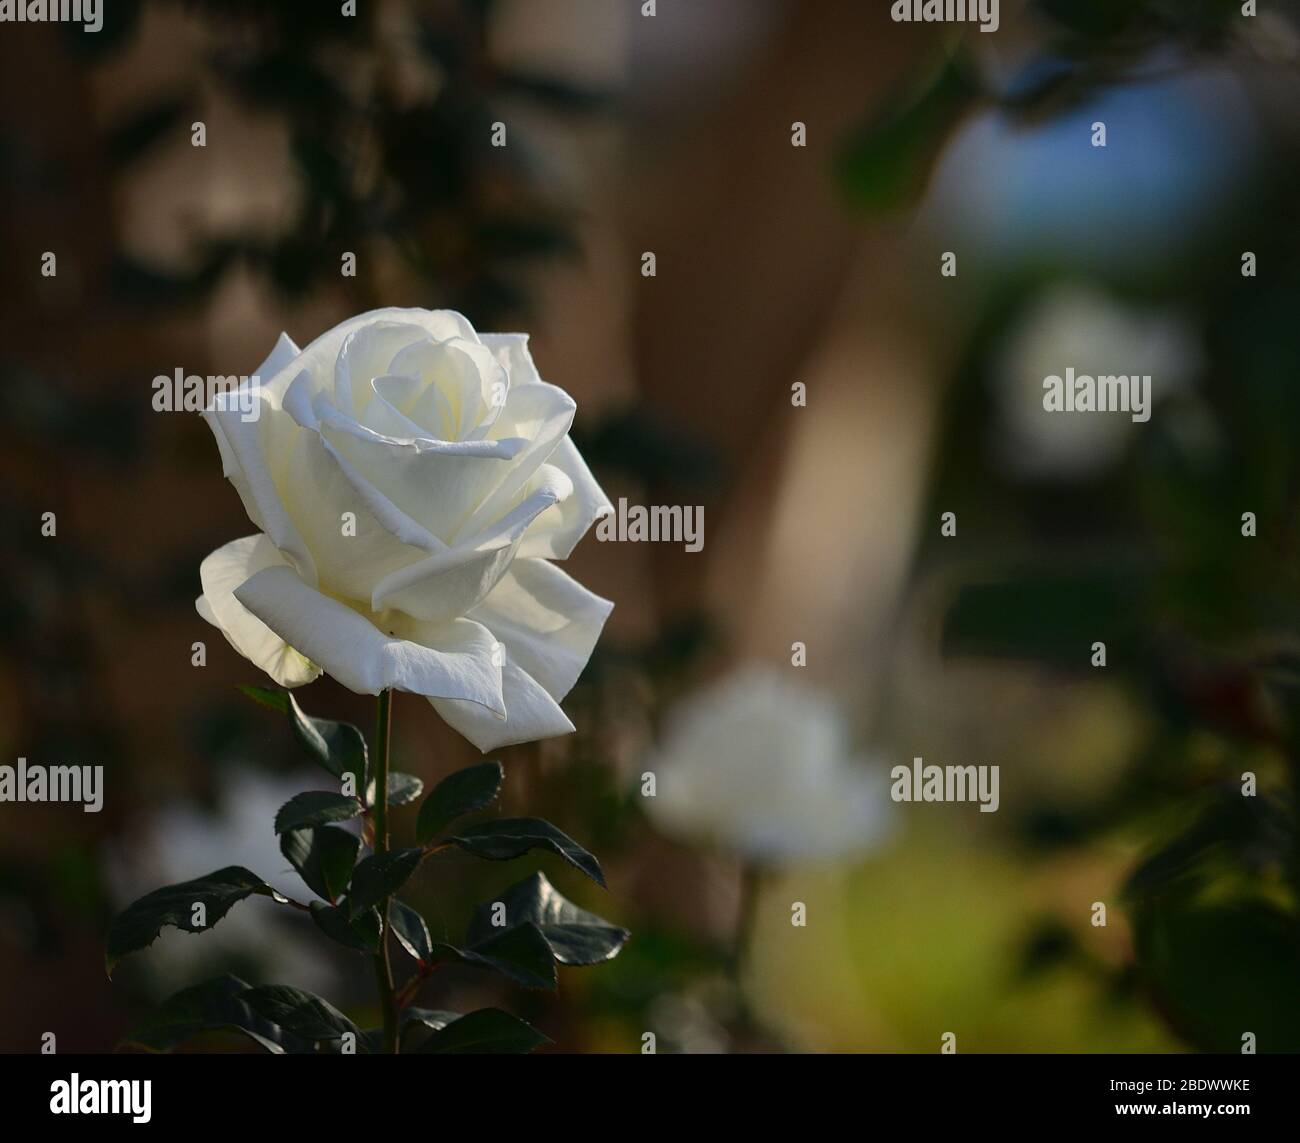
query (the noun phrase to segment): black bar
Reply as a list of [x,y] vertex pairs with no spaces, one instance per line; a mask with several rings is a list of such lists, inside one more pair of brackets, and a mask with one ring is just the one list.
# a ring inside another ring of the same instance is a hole
[[282,1124],[335,1130],[374,1128],[375,1091],[388,1089],[394,1123],[423,1122],[432,1130],[446,1117],[481,1116],[485,1126],[507,1124],[525,1109],[560,1104],[574,1114],[606,1108],[611,1129],[623,1117],[639,1131],[661,1120],[665,1130],[688,1128],[704,1114],[724,1114],[738,1126],[750,1115],[809,1116],[808,1127],[829,1115],[844,1116],[874,1134],[893,1122],[915,1127],[1109,1127],[1123,1121],[1183,1128],[1201,1123],[1239,1138],[1255,1128],[1291,1122],[1295,1108],[1295,1056],[914,1055],[716,1056],[568,1055],[555,1053],[523,1057],[427,1057],[204,1055],[4,1056],[0,1061],[6,1120],[43,1125],[57,1119],[94,1128],[114,1120],[129,1125],[132,1114],[52,1113],[51,1102],[61,1083],[112,1080],[150,1081],[148,1126],[183,1129],[259,1131]]

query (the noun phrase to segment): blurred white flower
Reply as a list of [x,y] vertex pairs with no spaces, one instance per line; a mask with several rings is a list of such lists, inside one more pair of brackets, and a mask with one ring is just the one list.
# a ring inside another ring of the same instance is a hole
[[[314,898],[280,851],[273,824],[276,811],[295,794],[323,785],[314,772],[283,778],[237,768],[223,776],[215,811],[184,803],[164,808],[132,836],[130,848],[116,847],[107,856],[109,888],[119,909],[157,888],[196,878],[231,865],[245,866],[290,898],[304,903]],[[322,935],[307,915],[256,896],[238,904],[208,933],[191,934],[169,927],[141,955],[152,989],[161,996],[197,982],[206,974],[235,963],[260,968],[268,983],[291,978],[295,985],[317,990],[330,987],[337,975],[331,961],[321,954]]]
[[1120,458],[1132,434],[1139,428],[1127,412],[1052,412],[1044,408],[1044,379],[1074,369],[1077,375],[1150,376],[1153,407],[1186,388],[1202,367],[1202,355],[1194,327],[1176,311],[1128,305],[1087,284],[1068,282],[1047,289],[1020,318],[993,359],[993,373],[998,422],[998,462],[1008,471],[1028,477],[1085,478],[1106,469]]
[[647,766],[656,776],[656,797],[646,799],[648,811],[662,829],[692,841],[712,843],[755,860],[769,862],[840,857],[878,845],[891,829],[892,807],[884,768],[869,767],[849,754],[847,725],[834,704],[819,692],[786,680],[776,668],[749,666],[683,701],[668,717],[661,748]]
[[648,1021],[664,1043],[656,1047],[657,1051],[669,1050],[681,1054],[723,1054],[729,1048],[729,1039],[725,1028],[717,1019],[700,997],[686,993],[664,993],[655,998],[648,1010]]

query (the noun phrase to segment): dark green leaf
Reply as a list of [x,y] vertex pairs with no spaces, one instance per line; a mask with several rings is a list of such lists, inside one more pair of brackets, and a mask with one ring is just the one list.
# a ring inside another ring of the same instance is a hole
[[350,819],[362,814],[362,806],[356,798],[327,791],[308,791],[294,796],[280,808],[275,819],[275,833],[281,834],[291,830],[307,828]]
[[202,1033],[214,1031],[236,1031],[252,1039],[270,1053],[278,1054],[310,1051],[311,1044],[289,1034],[254,1012],[241,997],[250,987],[236,976],[226,974],[177,993],[165,1001],[122,1041],[122,1046],[135,1047],[156,1052],[168,1051]]
[[[164,926],[170,925],[188,932],[203,932],[215,925],[235,904],[252,894],[279,897],[260,877],[242,867],[230,866],[190,881],[158,889],[136,901],[114,919],[110,927],[106,944],[106,970],[110,975],[121,958],[152,943]],[[192,919],[194,906],[201,903],[206,911],[205,925],[195,925]]]
[[447,944],[438,944],[433,947],[430,959],[432,963],[457,963],[494,970],[524,987],[539,989],[555,989],[557,982],[555,964],[551,949],[538,927],[530,922],[524,922],[509,928],[497,930],[478,946],[463,949]]
[[427,1009],[416,1006],[409,1006],[401,1013],[401,1038],[403,1051],[418,1051],[419,1046],[431,1033],[440,1030],[460,1018],[460,1014],[448,1011]]
[[330,826],[321,826],[313,829],[291,830],[281,836],[280,846],[283,854],[293,865],[308,886],[321,897],[334,903],[347,887],[360,847],[360,839],[345,830]]
[[364,1042],[362,1032],[345,1016],[322,999],[310,993],[287,986],[275,985],[249,989],[240,995],[253,1011],[285,1030],[314,1042],[330,1042],[338,1040],[344,1033],[353,1033],[360,1047]]
[[404,1030],[411,1023],[418,1023],[435,1030],[441,1029],[453,1021],[460,1018],[460,1014],[444,1010],[432,1010],[414,1006],[410,1006],[402,1011],[401,1023]]
[[310,904],[311,916],[321,930],[332,939],[345,946],[358,951],[373,952],[379,949],[380,918],[377,908],[369,908],[351,917],[346,908],[327,905],[322,902],[315,901]]
[[242,686],[241,691],[259,703],[288,716],[296,739],[316,762],[330,773],[341,779],[347,774],[353,774],[353,789],[359,794],[367,789],[367,756],[364,738],[358,728],[350,724],[305,715],[291,693],[258,686]]
[[605,883],[603,874],[596,858],[552,824],[541,819],[521,818],[517,819],[497,819],[468,827],[448,840],[473,855],[492,860],[509,860],[520,856],[533,849],[546,849],[560,856],[603,887]]
[[616,956],[629,936],[628,932],[573,904],[556,891],[544,874],[538,872],[508,888],[494,901],[483,904],[475,910],[466,938],[471,947],[478,949],[502,928],[492,925],[494,906],[499,902],[504,905],[506,928],[529,922],[539,928],[557,962],[567,965],[591,965],[609,960]]
[[464,814],[480,810],[491,804],[499,792],[504,776],[503,768],[498,761],[475,764],[452,774],[436,785],[420,807],[416,830],[417,840],[423,844],[431,840],[452,821]]
[[547,1037],[517,1018],[499,1009],[488,1008],[474,1011],[458,1018],[432,1034],[415,1050],[419,1054],[492,1054],[505,1053],[522,1054],[550,1041]]
[[282,714],[288,714],[290,709],[289,696],[287,691],[251,684],[245,684],[238,687],[241,692],[261,705]]
[[382,900],[396,892],[406,881],[417,866],[423,854],[420,848],[409,848],[390,851],[382,854],[373,854],[360,861],[354,870],[348,899],[353,915],[363,909],[376,905]]
[[426,962],[430,959],[432,946],[428,928],[420,914],[414,909],[402,902],[394,899],[390,905],[390,922],[395,936],[410,955],[418,961]]
[[388,805],[405,805],[417,799],[423,791],[423,781],[416,776],[400,772],[391,772],[388,777]]
[[1183,1039],[1197,1051],[1240,1054],[1243,1032],[1255,1033],[1258,1052],[1294,1053],[1300,1051],[1300,1029],[1294,1015],[1300,1008],[1300,960],[1295,939],[1295,919],[1270,902],[1255,900],[1194,903],[1180,897],[1146,899],[1135,911],[1134,928],[1138,964],[1143,981],[1157,998],[1159,1008]]

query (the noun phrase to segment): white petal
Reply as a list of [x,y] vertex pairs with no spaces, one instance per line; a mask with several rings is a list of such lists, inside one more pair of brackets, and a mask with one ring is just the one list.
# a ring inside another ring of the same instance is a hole
[[575,728],[556,702],[536,680],[509,659],[508,655],[502,670],[502,687],[505,706],[505,718],[496,717],[482,707],[459,701],[431,700],[435,709],[446,722],[484,752],[504,746],[543,739],[573,732]]
[[385,311],[377,311],[387,314],[407,315],[407,319],[422,325],[436,340],[446,340],[450,338],[459,338],[478,343],[480,339],[469,320],[457,311],[451,310],[427,310],[415,308],[408,309],[395,308]]
[[510,465],[497,467],[497,485],[487,495],[481,495],[472,516],[464,524],[464,534],[469,535],[479,531],[501,516],[513,505],[540,467],[554,454],[559,443],[569,431],[577,407],[571,398],[560,389],[542,382],[510,391],[491,432],[491,436],[527,442]]
[[531,521],[569,492],[568,480],[558,471],[543,465],[528,496],[488,530],[460,544],[394,571],[376,585],[370,602],[373,612],[396,608],[417,619],[436,620],[464,614],[484,600],[508,569],[521,538]]
[[516,559],[508,572],[469,617],[483,623],[506,646],[510,659],[531,675],[557,702],[568,694],[588,662],[613,604],[593,593],[553,564],[541,559]]
[[286,333],[282,332],[273,348],[254,374],[262,385],[269,383],[300,354],[301,350]]
[[[598,484],[572,441],[566,436],[549,456],[546,462],[562,470],[573,483],[573,494],[537,518],[527,532],[519,549],[519,556],[564,559],[569,555],[602,512],[612,510],[612,505]],[[528,348],[528,335],[517,333],[482,334],[481,339],[508,371],[512,394],[516,388],[542,382]]]
[[480,337],[481,341],[507,370],[512,388],[540,382],[541,378],[528,349],[529,334],[523,333],[483,333]]
[[289,567],[271,567],[255,575],[235,591],[236,598],[265,624],[303,652],[341,684],[357,693],[372,694],[391,688],[432,697],[453,699],[499,714],[503,712],[502,671],[493,661],[498,642],[485,627],[464,618],[439,626],[423,625],[417,630],[422,643],[410,637],[417,629],[405,627],[382,631],[369,618],[303,583]]
[[219,628],[235,649],[283,686],[292,687],[307,683],[319,676],[321,670],[288,644],[241,604],[232,593],[250,577],[265,568],[286,565],[286,561],[269,539],[259,534],[228,543],[205,558],[200,565],[200,575],[204,593],[196,602],[197,611],[206,621]]
[[[494,420],[508,393],[507,373],[490,352],[476,341],[455,338],[437,342],[426,340],[410,344],[393,358],[389,371],[392,375],[418,377],[425,384],[420,393],[410,404],[407,414],[411,420],[450,439],[469,439],[476,430]],[[453,423],[445,424],[449,410]]]
[[219,394],[203,415],[217,439],[225,473],[238,492],[248,516],[310,583],[316,580],[315,562],[303,538],[289,515],[266,461],[267,455],[281,455],[280,450],[290,448],[294,435],[301,432],[264,386],[255,391],[255,416],[251,419],[237,408],[241,402],[235,395]]
[[601,514],[613,511],[613,507],[571,440],[567,436],[559,444],[547,462],[568,476],[573,486],[572,494],[536,518],[523,537],[519,550],[519,556],[558,559],[566,559]]
[[333,392],[338,359],[349,336],[368,327],[388,323],[417,326],[436,341],[454,337],[477,343],[479,338],[466,318],[453,311],[432,311],[416,308],[391,307],[367,312],[347,320],[321,334],[303,349],[287,375],[283,372],[269,390],[277,402],[284,386],[299,372],[306,371],[318,384],[319,388]]
[[356,329],[347,335],[341,345],[334,367],[334,396],[337,407],[353,417],[358,410],[358,405],[370,397],[372,380],[389,372],[389,366],[400,351],[411,344],[428,339],[428,332],[422,326],[407,322],[377,321]]
[[[441,441],[424,438],[393,438],[333,414],[321,417],[322,432],[333,447],[395,505],[399,506],[429,533],[448,544],[463,529],[467,516],[493,486],[499,484],[510,463],[529,443],[518,438],[504,441]],[[374,409],[379,402],[375,400],[367,409]]]
[[[284,466],[281,487],[295,524],[313,555],[319,584],[346,598],[368,601],[376,584],[395,571],[419,560],[424,554],[445,550],[444,544],[398,508],[355,468],[330,442],[313,430],[299,430],[288,453],[280,459]],[[355,534],[345,534],[343,515],[347,511],[355,516]]]

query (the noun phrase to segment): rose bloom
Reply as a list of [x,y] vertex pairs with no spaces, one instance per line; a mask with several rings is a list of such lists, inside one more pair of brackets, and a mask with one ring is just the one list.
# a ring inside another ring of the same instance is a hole
[[573,731],[559,704],[586,665],[612,604],[588,591],[550,561],[564,559],[609,503],[567,435],[577,406],[565,392],[540,380],[522,334],[477,334],[465,317],[450,311],[384,308],[341,323],[301,350],[283,334],[249,389],[218,395],[204,414],[218,443],[223,465],[258,533],[227,544],[203,560],[198,611],[245,656],[287,688],[305,684],[325,672],[356,693],[376,694],[389,688],[425,695],[444,719],[483,750]]
[[1080,376],[1150,376],[1152,406],[1191,389],[1191,382],[1202,369],[1201,354],[1193,326],[1176,310],[1127,304],[1085,283],[1064,282],[1045,290],[1016,322],[994,356],[993,370],[999,464],[1010,473],[1028,479],[1052,479],[1078,482],[1102,475],[1119,460],[1140,427],[1127,412],[1057,412],[1044,408],[1044,379],[1073,367]]
[[669,713],[661,746],[647,767],[656,775],[656,797],[646,799],[647,811],[662,829],[691,841],[711,843],[756,861],[771,863],[841,857],[879,845],[892,830],[893,807],[884,770],[864,764],[848,749],[848,728],[837,707],[819,691],[787,680],[775,667],[749,666],[688,697]]

